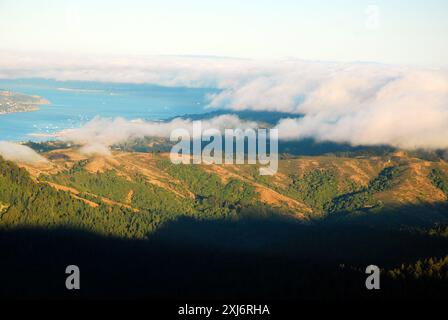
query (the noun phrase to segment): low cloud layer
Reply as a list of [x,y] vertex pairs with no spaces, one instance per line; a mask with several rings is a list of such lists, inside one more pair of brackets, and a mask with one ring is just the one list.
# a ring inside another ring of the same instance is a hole
[[24,163],[33,164],[45,163],[47,160],[32,149],[26,146],[18,144],[5,141],[0,141],[0,156],[7,160]]
[[[402,148],[448,148],[448,71],[444,69],[429,69],[413,67],[384,65],[371,63],[336,63],[310,62],[298,60],[262,61],[240,59],[144,56],[107,58],[101,57],[65,57],[46,55],[29,57],[5,52],[0,54],[0,77],[43,77],[61,80],[84,80],[157,84],[166,86],[211,87],[221,89],[218,93],[209,96],[209,107],[242,110],[284,111],[299,115],[300,118],[286,119],[277,124],[282,139],[301,139],[307,137],[328,141],[349,143],[353,145],[370,145],[385,144]],[[156,126],[151,129],[157,133],[160,128]]]
[[[135,120],[126,120],[122,118],[116,118],[114,119],[97,117],[92,120],[82,127],[74,129],[67,129],[55,135],[60,140],[73,142],[82,146],[80,152],[89,155],[99,154],[106,155],[110,154],[108,147],[136,138],[153,137],[169,138],[173,130],[181,128],[189,132],[191,137],[193,137],[193,123],[191,120],[178,118],[167,122]],[[220,130],[238,128],[244,129],[257,127],[257,123],[250,121],[244,121],[234,115],[222,115],[201,122],[203,130],[211,128]]]
[[427,148],[431,149],[448,147],[448,77],[444,73],[432,71],[424,72],[410,72],[398,78],[390,79],[378,86],[375,81],[370,81],[363,84],[362,77],[357,81],[354,76],[347,80],[335,79],[323,85],[316,91],[309,95],[301,106],[304,117],[300,119],[290,119],[282,120],[278,125],[280,137],[286,139],[297,139],[309,137],[324,141],[347,142],[353,145],[371,145],[386,144],[396,147],[409,149],[420,148]]

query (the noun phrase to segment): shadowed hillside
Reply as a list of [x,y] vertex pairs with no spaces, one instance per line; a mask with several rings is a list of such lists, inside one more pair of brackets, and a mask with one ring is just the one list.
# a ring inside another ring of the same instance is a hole
[[[0,240],[2,297],[79,297],[225,298],[305,299],[386,298],[410,297],[442,298],[441,291],[446,290],[448,275],[447,201],[448,169],[445,161],[420,159],[400,151],[386,156],[364,157],[340,157],[330,156],[286,158],[280,161],[278,175],[260,176],[256,167],[247,165],[213,166],[172,165],[166,154],[115,151],[112,155],[88,157],[79,153],[75,148],[53,148],[42,153],[49,161],[38,165],[16,164],[0,159]],[[382,291],[375,293],[364,290],[365,266],[373,264],[382,267]],[[65,267],[70,264],[79,265],[82,271],[82,290],[74,294],[64,289]]]
[[[364,227],[311,227],[285,221],[251,220],[236,223],[220,221],[201,222],[190,219],[181,219],[162,228],[147,240],[128,240],[102,237],[91,233],[67,229],[44,230],[31,228],[0,232],[1,280],[2,284],[0,294],[4,298],[24,297],[91,298],[216,299],[323,299],[380,299],[406,297],[443,299],[442,291],[447,289],[446,262],[443,268],[444,279],[433,278],[426,273],[416,278],[417,272],[402,273],[402,278],[392,277],[389,270],[399,269],[403,263],[414,264],[417,260],[430,257],[435,261],[446,252],[447,239],[430,237],[424,235],[376,230]],[[382,291],[374,292],[364,290],[365,266],[374,262],[383,268]],[[71,264],[79,265],[81,272],[81,291],[70,292],[65,289],[65,267]]]

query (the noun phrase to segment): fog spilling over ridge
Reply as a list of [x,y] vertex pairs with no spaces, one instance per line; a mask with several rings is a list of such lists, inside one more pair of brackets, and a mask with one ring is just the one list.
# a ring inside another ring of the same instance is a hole
[[[169,138],[171,133],[175,129],[182,128],[188,130],[193,137],[192,127],[193,129],[192,120],[177,118],[168,122],[135,120],[126,120],[122,118],[117,118],[113,119],[96,117],[81,128],[64,130],[55,136],[61,140],[73,142],[83,146],[80,151],[86,154],[108,154],[107,147],[124,142],[130,139],[137,139],[147,137],[152,137]],[[244,121],[233,115],[222,115],[201,122],[203,130],[212,128],[222,131],[228,128],[237,128],[244,129],[257,127],[257,123],[250,121]]]
[[[281,120],[277,125],[281,139],[293,140],[307,138],[313,138],[319,141],[343,142],[355,145],[374,145],[385,144],[401,148],[448,148],[448,71],[444,69],[429,69],[406,66],[396,66],[368,63],[354,63],[312,62],[288,59],[273,61],[217,58],[152,56],[90,57],[46,55],[27,56],[4,52],[0,56],[0,78],[40,77],[67,80],[144,83],[167,86],[218,88],[219,92],[208,96],[208,108],[225,108],[231,110],[251,110],[288,112],[299,116]],[[127,136],[158,135],[182,124],[179,119],[162,124],[96,119],[84,127],[72,132],[71,139],[78,140],[93,133],[97,143],[108,145],[120,135]],[[113,122],[112,130],[108,130],[107,122]]]
[[27,146],[19,144],[4,141],[0,141],[0,154],[4,159],[17,162],[30,163],[36,164],[37,163],[44,163],[48,161],[32,149]]

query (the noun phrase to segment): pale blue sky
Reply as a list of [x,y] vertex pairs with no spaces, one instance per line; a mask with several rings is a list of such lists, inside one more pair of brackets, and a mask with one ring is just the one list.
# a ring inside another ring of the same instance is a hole
[[[65,1],[57,0],[0,0],[0,49],[71,52],[76,53],[153,54],[182,55],[207,55],[258,58],[277,58],[290,57],[315,60],[368,61],[436,66],[448,66],[448,1],[444,0],[329,0],[325,1],[277,0],[191,0],[187,1],[181,0],[128,0],[124,1],[88,0]],[[375,19],[375,12],[379,12],[379,19]]]

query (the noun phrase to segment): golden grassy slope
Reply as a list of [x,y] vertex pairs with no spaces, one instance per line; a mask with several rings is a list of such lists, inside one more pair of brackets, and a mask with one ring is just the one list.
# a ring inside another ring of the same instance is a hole
[[[337,174],[338,188],[341,193],[348,192],[354,188],[364,187],[385,168],[391,166],[400,166],[402,173],[393,183],[392,187],[388,190],[375,194],[376,199],[389,206],[397,206],[421,204],[433,204],[448,200],[446,195],[432,184],[428,177],[432,168],[438,167],[448,172],[448,167],[445,161],[435,162],[427,161],[407,156],[405,152],[399,152],[392,156],[385,157],[355,158],[343,158],[330,156],[302,157],[280,160],[279,165],[279,172],[273,176],[259,176],[257,167],[249,165],[201,165],[202,170],[218,175],[223,183],[227,183],[231,179],[237,179],[255,187],[260,201],[273,207],[284,208],[299,218],[304,218],[314,213],[313,209],[291,193],[290,186],[292,182],[291,175],[300,177],[313,170],[331,170]],[[87,160],[86,170],[93,173],[114,170],[118,175],[132,180],[133,173],[139,173],[146,177],[147,181],[174,194],[180,198],[194,198],[195,196],[188,186],[157,166],[158,159],[168,159],[168,154],[134,153],[114,151],[110,156],[100,156],[88,157],[79,153],[76,149],[59,149],[43,154],[49,160],[48,163],[36,165],[18,164],[28,170],[36,180],[42,174],[52,174],[69,169],[77,162],[81,160]],[[134,190],[129,190],[128,199],[123,203],[116,203],[103,197],[98,197],[103,202],[114,205],[129,206]],[[76,189],[70,192],[77,198],[81,197]],[[85,201],[93,206],[98,204],[86,199]],[[68,186],[56,186],[52,186],[60,189]]]

